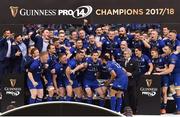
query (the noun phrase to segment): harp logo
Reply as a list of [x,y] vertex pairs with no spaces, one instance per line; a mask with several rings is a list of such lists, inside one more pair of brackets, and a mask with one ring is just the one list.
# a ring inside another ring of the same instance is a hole
[[18,12],[19,7],[15,6],[10,6],[9,9],[10,7],[11,15],[15,18]]
[[10,79],[10,81],[11,87],[15,87],[16,83],[16,79]]
[[147,87],[151,87],[152,83],[152,79],[146,79],[146,81]]

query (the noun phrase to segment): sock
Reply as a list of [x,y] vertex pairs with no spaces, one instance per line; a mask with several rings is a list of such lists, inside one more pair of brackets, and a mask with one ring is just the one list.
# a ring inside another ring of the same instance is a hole
[[163,109],[164,109],[164,105],[163,101],[160,105],[160,108]]
[[88,104],[92,104],[92,97],[88,97],[87,102]]
[[64,97],[61,97],[60,95],[59,100],[60,101],[64,101]]
[[112,99],[110,101],[111,105],[111,110],[115,111],[116,103],[116,97],[114,96],[110,98]]
[[163,109],[163,103],[160,104],[160,109]]
[[66,96],[66,101],[72,101],[72,97],[68,96]]
[[164,103],[164,109],[166,109],[167,105],[167,103]]
[[81,102],[82,100],[82,98],[78,98],[77,96],[76,101],[77,102]]
[[42,102],[42,98],[37,98],[36,101],[36,103]]
[[167,105],[167,103],[162,102],[161,105],[161,109],[166,109]]
[[29,100],[29,104],[32,104],[36,102],[36,99],[34,99],[30,97]]
[[47,101],[52,101],[53,100],[52,97],[48,96],[47,99]]
[[180,96],[176,96],[176,99],[177,111],[180,111]]
[[117,98],[117,100],[116,104],[117,102],[116,106],[117,104],[116,111],[116,112],[120,112],[121,111],[122,103],[122,98]]
[[100,98],[99,101],[99,106],[104,107],[105,103],[105,100],[102,98]]

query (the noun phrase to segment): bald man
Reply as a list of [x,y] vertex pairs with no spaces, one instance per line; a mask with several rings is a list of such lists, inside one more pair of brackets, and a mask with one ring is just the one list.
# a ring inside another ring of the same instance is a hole
[[115,48],[117,49],[113,50],[113,58],[117,63],[121,64],[123,62],[124,58],[123,57],[123,53],[128,47],[128,45],[126,41],[122,41],[120,45],[120,48]]

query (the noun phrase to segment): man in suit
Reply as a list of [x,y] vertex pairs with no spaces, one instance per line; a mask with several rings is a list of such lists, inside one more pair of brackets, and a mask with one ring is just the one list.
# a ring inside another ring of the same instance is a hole
[[[50,43],[50,33],[48,29],[43,29],[43,31],[41,28],[39,29],[30,36],[32,41],[34,41],[35,45],[33,45],[37,48],[39,48],[37,49],[41,52],[43,52],[47,51],[47,47]],[[41,35],[36,33],[39,33],[41,31],[42,30],[42,34]]]
[[2,76],[3,74],[11,72],[11,65],[10,67],[11,59],[10,61],[11,57],[11,47],[13,40],[12,34],[10,30],[8,29],[3,32],[3,36],[0,40],[0,75]]
[[126,93],[125,91],[125,96],[124,98],[125,102],[125,106],[130,106],[132,109],[134,114],[136,111],[136,83],[137,71],[138,73],[137,68],[137,63],[131,58],[132,54],[131,50],[129,48],[125,50],[123,54],[124,58],[124,62],[123,60],[121,64],[122,66],[123,68],[124,66],[124,70],[125,69],[128,76],[128,87]]
[[[11,60],[14,62],[10,65],[12,65],[12,72],[15,73],[20,73],[24,71],[25,71],[25,58],[27,54],[28,43],[29,39],[27,39],[23,40],[21,34],[15,34],[14,38],[14,42],[12,43],[11,50]],[[26,43],[27,41],[27,45]]]

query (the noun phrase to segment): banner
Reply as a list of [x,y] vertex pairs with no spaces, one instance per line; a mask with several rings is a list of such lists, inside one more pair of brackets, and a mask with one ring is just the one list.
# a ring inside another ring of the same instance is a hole
[[87,19],[91,23],[135,23],[168,23],[166,22],[175,23],[179,23],[180,10],[179,8],[180,0],[140,0],[136,1],[128,0],[89,0],[72,0],[67,0],[63,1],[55,0],[28,0],[24,1],[20,0],[1,0],[0,9],[1,7],[0,14],[0,24],[7,24],[11,23],[18,24],[22,24],[53,23],[57,24],[61,23],[65,24],[66,23],[70,23],[77,24],[82,23],[83,19]]
[[148,115],[153,115],[160,114],[160,83],[161,85],[160,80],[160,76],[150,75],[146,75],[148,76],[142,76],[139,81],[139,86],[137,88],[138,93],[137,100],[137,114]]
[[8,75],[4,75],[2,83],[2,93],[1,110],[2,112],[24,105],[24,74],[6,74]]

